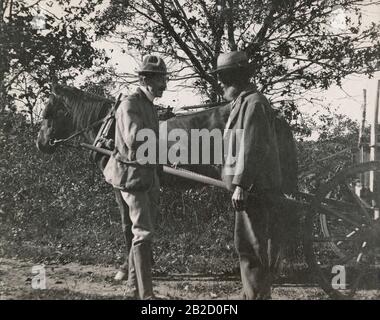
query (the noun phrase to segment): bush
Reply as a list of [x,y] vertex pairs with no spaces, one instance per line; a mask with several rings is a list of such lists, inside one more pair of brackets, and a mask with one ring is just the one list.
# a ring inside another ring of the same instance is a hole
[[[31,258],[47,263],[61,263],[70,262],[111,264],[116,265],[124,261],[124,241],[122,235],[119,213],[112,188],[104,182],[102,174],[88,159],[88,154],[86,150],[62,147],[54,155],[46,155],[39,152],[35,145],[38,128],[29,124],[21,114],[3,113],[0,117],[1,126],[0,137],[1,166],[0,171],[0,232],[2,253],[8,256]],[[163,187],[161,195],[161,211],[159,219],[155,247],[156,272],[229,272],[236,267],[236,258],[233,246],[233,215],[224,191],[209,187],[195,188],[183,191],[175,187]]]
[[[79,262],[85,264],[121,264],[124,259],[124,244],[119,213],[112,188],[105,182],[101,173],[88,158],[88,150],[61,147],[54,155],[46,155],[39,152],[35,145],[38,128],[29,124],[23,115],[12,113],[0,113],[0,253],[10,257],[33,258],[37,262],[54,263]],[[233,243],[233,233],[234,217],[228,193],[215,187],[194,187],[180,190],[177,186],[162,186],[161,199],[161,207],[154,248],[155,256],[155,273],[166,273],[180,272],[193,273],[229,273],[237,271],[238,262]],[[349,153],[340,155],[335,161],[317,162],[322,158],[350,146],[357,141],[353,123],[349,123],[351,129],[348,135],[325,132],[333,127],[328,125],[318,141],[306,141],[298,143],[300,159],[300,167],[305,171],[299,175],[299,184],[303,191],[314,191],[320,182],[317,178],[326,179],[339,169],[350,164],[351,157]],[[298,241],[298,246],[294,249],[297,261],[302,261],[301,233],[303,225],[294,236]],[[344,132],[340,128],[338,133]]]

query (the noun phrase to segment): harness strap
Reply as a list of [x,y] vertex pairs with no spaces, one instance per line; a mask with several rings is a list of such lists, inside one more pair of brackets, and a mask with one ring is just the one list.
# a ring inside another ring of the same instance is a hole
[[[115,116],[115,112],[121,101],[122,94],[119,94],[119,95],[116,101],[108,115],[103,118],[92,123],[88,126],[85,128],[80,130],[75,133],[64,139],[55,139],[49,142],[50,146],[54,146],[58,144],[64,143],[86,132],[96,126],[102,123]],[[64,102],[65,107],[67,108],[67,107]]]
[[90,124],[90,125],[83,129],[75,133],[64,139],[55,139],[49,142],[50,146],[54,146],[58,144],[66,142],[80,135],[98,125],[114,115],[110,114],[105,117]]

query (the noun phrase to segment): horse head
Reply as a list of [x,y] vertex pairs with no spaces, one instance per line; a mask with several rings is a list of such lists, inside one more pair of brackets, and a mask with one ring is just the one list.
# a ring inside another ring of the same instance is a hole
[[[67,138],[76,131],[81,131],[97,121],[105,117],[112,105],[113,101],[109,99],[83,91],[77,88],[68,86],[55,84],[44,111],[42,125],[36,143],[39,150],[45,153],[53,153],[56,149],[57,145],[54,141]],[[100,124],[87,131],[83,132],[82,137],[92,144],[100,127]]]
[[69,109],[65,104],[64,100],[60,97],[54,93],[52,93],[49,98],[48,102],[45,107],[42,114],[43,119],[41,125],[36,142],[37,147],[41,152],[50,154],[55,152],[57,145],[53,142],[59,139],[63,139],[69,136],[73,129],[72,120],[72,116]]

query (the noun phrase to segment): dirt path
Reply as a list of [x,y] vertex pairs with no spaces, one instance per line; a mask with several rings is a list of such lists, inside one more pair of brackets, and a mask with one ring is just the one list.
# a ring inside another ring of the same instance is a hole
[[[130,299],[125,293],[125,283],[117,283],[113,282],[114,268],[105,266],[83,265],[72,263],[60,266],[49,265],[45,266],[46,282],[46,290],[37,290],[32,288],[32,279],[36,276],[32,272],[33,262],[14,259],[8,259],[0,258],[0,299],[126,299]],[[155,292],[165,299],[237,299],[241,288],[238,279],[226,280],[217,280],[209,278],[200,278],[177,276],[169,277],[154,277]],[[302,299],[327,299],[326,294],[316,286],[301,286],[292,284],[282,285],[274,286],[273,299],[289,299],[293,300]],[[363,292],[363,296],[368,299],[380,299],[380,293],[376,290]]]

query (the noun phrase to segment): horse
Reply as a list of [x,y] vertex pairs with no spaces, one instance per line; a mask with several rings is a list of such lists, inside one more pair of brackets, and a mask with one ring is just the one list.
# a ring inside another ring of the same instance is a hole
[[[85,92],[74,87],[54,85],[48,101],[42,114],[43,118],[36,142],[37,147],[41,152],[50,154],[55,152],[59,145],[51,142],[60,139],[64,139],[103,118],[108,114],[114,104],[114,100]],[[188,114],[173,117],[160,122],[160,129],[164,126],[168,133],[174,129],[182,129],[186,131],[193,129],[218,129],[223,132],[230,113],[230,104],[225,104],[220,106]],[[284,193],[292,193],[297,183],[297,167],[294,166],[296,155],[294,140],[290,128],[282,118],[278,118],[276,129],[278,135],[280,152],[280,160],[285,177],[284,182]],[[116,200],[120,211],[124,238],[126,246],[125,260],[115,277],[117,281],[125,278],[127,274],[128,257],[133,237],[129,217],[128,208],[122,198],[120,190],[114,189]],[[192,171],[213,178],[220,178],[221,166],[212,162],[208,164],[195,164],[184,166]],[[101,124],[97,124],[82,134],[87,143],[93,144]],[[190,181],[179,178],[174,178],[179,185],[187,187],[193,185]],[[95,161],[100,169],[104,169],[105,156],[98,156]],[[173,177],[164,176],[160,177],[161,184],[169,183],[173,185]],[[166,141],[169,150],[176,141]],[[214,148],[211,139],[210,148]]]
[[[42,119],[41,126],[36,141],[37,148],[42,152],[47,154],[51,154],[55,152],[60,145],[52,143],[55,140],[67,138],[75,132],[79,131],[85,128],[106,116],[112,107],[115,101],[110,99],[93,94],[85,92],[74,87],[59,85],[54,85],[46,105],[42,113]],[[166,123],[168,131],[174,128],[200,128],[217,127],[222,129],[223,125],[226,121],[229,113],[227,108],[220,109],[200,111],[196,118],[183,115],[177,118],[172,118],[160,124]],[[116,280],[121,280],[126,277],[129,253],[133,236],[131,230],[131,225],[128,208],[122,198],[120,190],[114,189],[115,197],[120,212],[124,239],[126,247],[124,264],[120,268],[115,277]],[[219,176],[219,169],[215,166],[196,166],[193,171],[210,176],[215,178]],[[101,123],[83,132],[83,138],[88,144],[93,144],[101,125]],[[98,155],[95,159],[98,167],[103,171],[105,160],[105,156]],[[173,179],[170,177],[165,177],[161,179],[161,184],[173,184]],[[182,186],[186,182],[188,186],[193,185],[187,180],[179,178],[175,181]],[[163,116],[167,117],[167,113]]]

